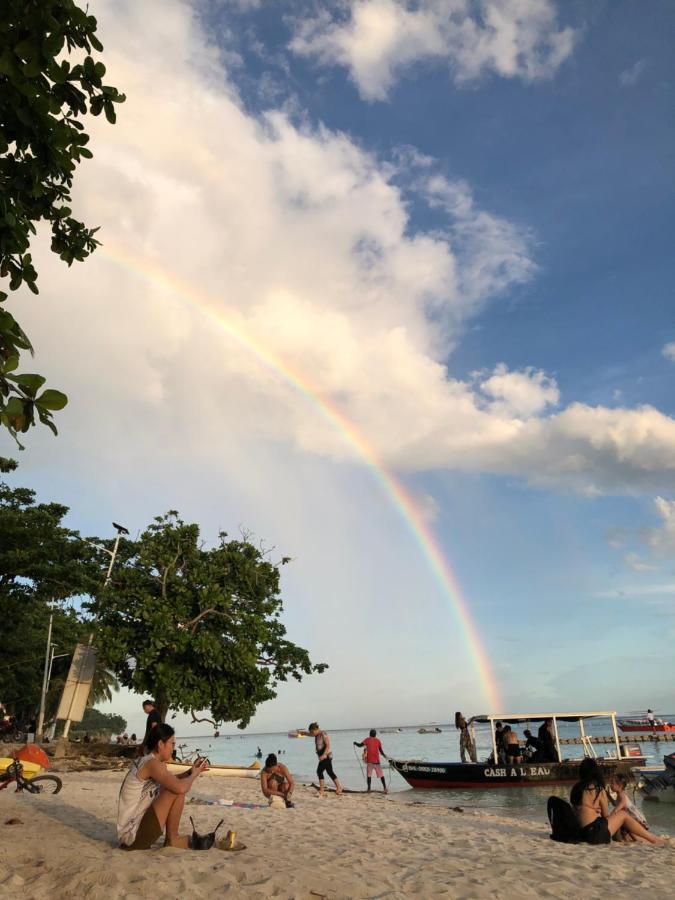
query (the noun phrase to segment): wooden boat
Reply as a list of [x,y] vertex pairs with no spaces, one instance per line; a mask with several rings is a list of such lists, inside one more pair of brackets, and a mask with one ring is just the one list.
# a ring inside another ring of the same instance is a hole
[[422,727],[418,729],[418,734],[432,734],[441,733],[441,728],[437,727],[429,728]]
[[[209,768],[203,775],[208,776],[244,777],[257,778],[260,774],[260,765],[257,760],[250,765],[209,764]],[[183,773],[191,768],[191,764],[187,763],[171,762],[166,765],[172,773],[177,775]]]
[[[474,717],[474,721],[491,724],[493,754],[490,761],[475,763],[447,762],[431,762],[419,760],[405,760],[389,758],[390,765],[414,788],[432,789],[516,787],[575,783],[578,779],[579,759],[562,759],[557,723],[561,721],[573,721],[578,722],[586,755],[595,755],[594,748],[584,731],[584,721],[593,718],[610,718],[614,736],[615,754],[611,757],[600,757],[596,760],[606,777],[616,772],[630,773],[631,769],[645,762],[644,756],[624,756],[618,737],[615,712],[581,712],[574,713],[516,714],[483,715]],[[495,729],[495,722],[500,721],[512,725],[542,722],[552,720],[555,737],[556,760],[537,762],[533,761],[510,765],[491,761],[498,759]]]
[[675,723],[659,721],[651,721],[646,718],[632,718],[630,719],[623,719],[618,721],[618,726],[621,731],[626,732],[667,732],[671,731],[675,732]]

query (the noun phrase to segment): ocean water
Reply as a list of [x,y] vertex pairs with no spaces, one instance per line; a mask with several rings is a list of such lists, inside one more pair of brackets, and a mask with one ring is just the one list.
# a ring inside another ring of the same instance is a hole
[[[546,800],[552,793],[567,797],[570,788],[550,786],[485,790],[412,790],[399,774],[388,768],[383,760],[384,772],[390,792],[389,802],[416,803],[445,807],[460,806],[467,809],[481,809],[546,822]],[[186,744],[186,753],[198,749],[214,763],[251,764],[259,747],[265,755],[274,751],[300,782],[316,781],[316,758],[313,738],[289,738],[287,733],[251,734],[245,732],[213,738],[213,734],[178,738],[177,744]],[[434,761],[459,761],[459,734],[453,726],[440,724],[441,733],[419,734],[416,726],[403,726],[400,731],[389,733],[389,727],[378,728],[378,733],[386,753],[395,758]],[[367,729],[329,730],[334,768],[344,787],[356,790],[366,790],[365,767],[361,758],[361,750],[353,746],[353,741],[361,741],[369,734]],[[654,829],[675,835],[675,804],[643,803],[638,792],[635,799]],[[491,753],[490,728],[486,725],[476,725],[476,741],[479,761]],[[675,749],[675,743],[644,744],[643,749],[649,763],[659,763],[665,754]],[[591,735],[611,734],[610,720],[588,720],[585,731]],[[560,738],[579,736],[576,723],[559,723]],[[582,759],[582,746],[565,745],[562,750],[566,757]],[[381,788],[378,779],[373,778],[373,789]],[[597,747],[598,756],[605,752],[602,744]],[[517,732],[522,740],[522,728],[515,728]]]

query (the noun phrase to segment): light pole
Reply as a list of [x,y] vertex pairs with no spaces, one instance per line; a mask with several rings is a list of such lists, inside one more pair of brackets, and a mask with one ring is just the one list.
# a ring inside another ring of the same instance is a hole
[[111,579],[112,572],[122,534],[129,535],[129,529],[117,523],[113,522],[113,526],[117,532],[114,544],[113,549],[111,550],[87,540],[83,538],[79,539],[91,546],[108,554],[111,558],[104,582],[104,588],[108,585]]
[[40,705],[38,720],[35,737],[36,741],[41,741],[43,735],[46,695],[48,683],[54,652],[54,646],[51,642],[53,615],[50,614],[48,630],[47,647],[46,651]]
[[[113,522],[113,527],[116,529],[117,533],[112,551],[106,548],[89,541],[81,537],[84,542],[108,554],[111,558],[104,582],[104,588],[109,584],[120,541],[123,534],[129,535],[129,530],[125,527],[117,523]],[[71,719],[67,718],[64,725],[63,737],[67,739],[71,723]],[[89,637],[89,645],[91,645],[93,640],[93,632]]]

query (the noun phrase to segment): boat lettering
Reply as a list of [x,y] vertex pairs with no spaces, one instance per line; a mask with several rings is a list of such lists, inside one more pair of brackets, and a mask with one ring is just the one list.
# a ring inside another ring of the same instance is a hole
[[533,767],[531,770],[531,774],[542,776],[548,776],[551,772],[550,768],[544,767]]
[[413,764],[414,765],[404,764],[399,768],[403,772],[419,772],[443,774],[445,773],[445,768],[441,767],[425,766]]
[[484,777],[506,777],[506,769],[502,768],[487,768],[483,770]]

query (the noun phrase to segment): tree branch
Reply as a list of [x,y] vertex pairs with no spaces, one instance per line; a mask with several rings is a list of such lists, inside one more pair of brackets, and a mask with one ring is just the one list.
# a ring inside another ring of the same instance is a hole
[[219,726],[212,718],[206,717],[199,718],[195,716],[194,710],[191,709],[190,712],[192,719],[192,723],[198,723],[207,722],[214,726],[217,730]]
[[218,612],[215,608],[211,607],[201,612],[197,616],[190,620],[179,625],[180,628],[185,629],[191,628],[194,634],[195,628],[199,621],[204,618],[209,614]]

